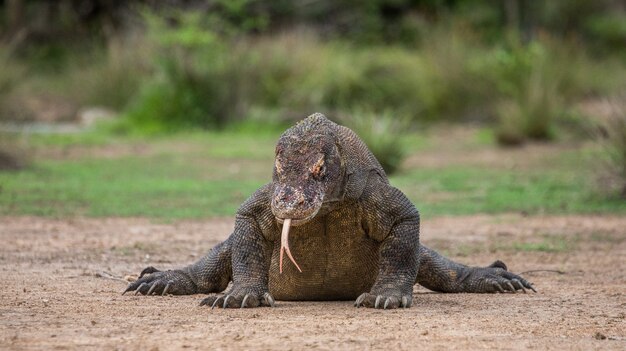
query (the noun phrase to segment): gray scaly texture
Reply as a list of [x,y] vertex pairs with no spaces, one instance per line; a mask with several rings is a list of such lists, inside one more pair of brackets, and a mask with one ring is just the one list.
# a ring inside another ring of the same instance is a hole
[[[200,304],[226,308],[241,307],[273,306],[275,300],[337,300],[356,299],[355,306],[382,308],[410,307],[412,302],[412,286],[417,283],[433,291],[455,293],[484,293],[534,290],[532,284],[515,274],[508,272],[505,264],[498,260],[488,267],[469,267],[449,260],[419,243],[420,216],[417,210],[401,191],[391,186],[382,167],[358,136],[348,128],[335,124],[317,112],[285,131],[278,141],[272,182],[262,187],[243,203],[237,212],[234,230],[228,239],[214,248],[199,261],[179,270],[160,271],[152,267],[145,268],[138,280],[130,284],[125,292],[134,291],[139,295],[170,294],[221,293],[232,281],[232,286],[222,294],[214,294],[203,300]],[[302,272],[287,261],[280,273],[281,231],[282,223],[290,223],[289,247]]]

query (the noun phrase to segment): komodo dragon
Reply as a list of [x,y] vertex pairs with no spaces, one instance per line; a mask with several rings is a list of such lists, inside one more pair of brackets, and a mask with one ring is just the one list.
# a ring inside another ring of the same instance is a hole
[[[145,295],[160,294],[182,295],[200,293],[221,293],[232,280],[232,286],[223,295],[212,295],[201,301],[201,305],[224,308],[274,306],[274,300],[336,300],[357,299],[353,305],[385,309],[411,306],[413,285],[417,283],[433,291],[453,293],[484,293],[535,290],[532,284],[515,274],[508,272],[505,264],[498,260],[487,267],[471,267],[453,262],[419,243],[420,216],[417,210],[401,191],[391,186],[382,167],[360,138],[351,130],[332,122],[316,112],[283,133],[276,146],[272,182],[262,187],[243,203],[237,212],[233,234],[197,262],[178,270],[159,271],[152,266],[144,269],[138,279],[129,285],[124,293],[131,291]],[[293,264],[283,265],[283,254],[287,255]]]

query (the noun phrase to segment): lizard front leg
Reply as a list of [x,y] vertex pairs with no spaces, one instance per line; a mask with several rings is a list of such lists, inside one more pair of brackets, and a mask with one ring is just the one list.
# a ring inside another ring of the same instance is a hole
[[236,219],[234,232],[230,238],[232,247],[232,261],[233,285],[226,293],[220,296],[210,296],[202,301],[200,305],[208,305],[212,307],[234,308],[255,307],[263,305],[274,306],[274,300],[269,293],[268,278],[272,247],[272,243],[265,239],[257,222],[252,216],[238,215]]
[[412,292],[419,266],[419,234],[420,218],[417,210],[402,192],[386,183],[380,178],[375,176],[370,179],[361,199],[362,219],[362,224],[369,237],[380,242],[378,275],[370,291],[359,296],[355,302],[356,307],[390,308],[409,307],[412,303]]
[[370,291],[359,296],[355,303],[356,308],[361,306],[386,309],[402,307],[410,307],[412,303],[412,291],[418,269],[418,263],[417,247],[419,243],[415,236],[419,229],[419,219],[402,222],[394,226],[390,234],[381,244],[379,254],[379,269],[378,276]]

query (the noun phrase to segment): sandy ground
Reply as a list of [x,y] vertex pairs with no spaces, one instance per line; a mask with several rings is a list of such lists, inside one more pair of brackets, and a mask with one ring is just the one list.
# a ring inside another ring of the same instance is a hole
[[[485,265],[498,258],[506,262],[512,271],[559,270],[565,274],[548,271],[524,273],[525,277],[535,283],[539,293],[482,295],[464,294],[436,294],[416,286],[414,304],[411,309],[386,311],[354,308],[351,302],[278,302],[276,308],[213,310],[197,306],[202,296],[166,297],[120,296],[126,284],[121,278],[138,272],[148,264],[163,268],[177,267],[193,261],[230,233],[232,219],[156,223],[143,219],[46,219],[31,217],[0,217],[0,266],[2,281],[0,288],[0,349],[125,349],[148,350],[189,349],[388,349],[399,350],[430,349],[557,349],[561,350],[626,349],[626,218],[605,216],[535,217],[502,215],[423,219],[422,242],[461,261],[473,265]],[[524,243],[560,242],[566,244],[542,250],[541,245],[525,247]]]

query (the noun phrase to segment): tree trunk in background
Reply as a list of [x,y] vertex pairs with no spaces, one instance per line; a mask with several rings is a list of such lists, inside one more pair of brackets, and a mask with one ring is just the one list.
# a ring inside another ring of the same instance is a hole
[[7,32],[12,35],[18,32],[22,25],[24,12],[24,0],[6,0],[6,14]]
[[534,39],[537,25],[536,21],[537,17],[537,13],[541,10],[542,1],[534,0],[505,0],[503,4],[506,20],[506,26],[509,31],[519,34],[521,41],[526,44],[530,42]]
[[518,0],[504,0],[504,8],[506,20],[506,26],[508,30],[513,31],[518,31],[520,23],[519,17],[519,7]]
[[531,0],[520,0],[520,11],[521,17],[520,26],[520,30],[522,37],[522,41],[527,44],[534,40],[536,35],[536,29],[537,25],[536,21],[537,15],[543,5],[543,1]]

